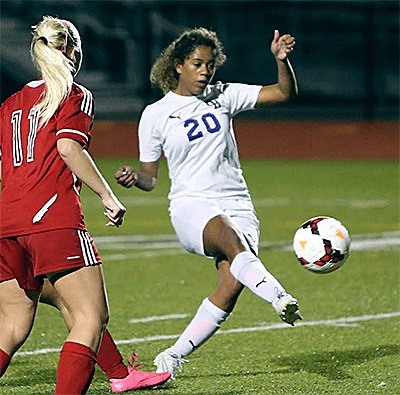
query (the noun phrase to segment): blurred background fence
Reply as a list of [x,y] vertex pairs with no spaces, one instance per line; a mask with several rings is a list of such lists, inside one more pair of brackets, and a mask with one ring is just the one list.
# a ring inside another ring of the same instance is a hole
[[299,82],[300,97],[294,102],[245,114],[241,117],[264,120],[365,121],[372,122],[389,121],[392,138],[390,145],[398,138],[399,102],[399,2],[388,0],[295,1],[291,0],[269,1],[221,1],[107,0],[1,0],[1,97],[2,101],[28,81],[38,77],[29,57],[30,26],[40,20],[43,15],[53,15],[72,20],[81,32],[84,48],[84,65],[76,80],[87,86],[96,95],[96,120],[109,120],[136,121],[145,105],[159,98],[161,92],[151,86],[148,77],[151,66],[162,49],[186,27],[204,26],[216,30],[224,44],[229,61],[217,72],[217,80],[266,84],[276,82],[276,65],[269,48],[274,29],[293,34],[298,43],[291,59]]

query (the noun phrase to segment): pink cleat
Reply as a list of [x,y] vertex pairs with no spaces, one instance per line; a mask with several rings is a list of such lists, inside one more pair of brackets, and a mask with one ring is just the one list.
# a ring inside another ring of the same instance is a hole
[[[139,365],[132,366],[132,364],[128,368],[129,375],[122,379],[110,379],[110,386],[112,392],[117,393],[134,390],[141,389],[154,389],[163,384],[169,380],[171,375],[169,372],[160,373],[152,372],[144,372],[137,369],[141,366]],[[138,358],[134,353],[132,360],[138,360]]]
[[110,383],[111,391],[115,393],[123,392],[133,390],[142,389],[146,388],[151,389],[168,381],[171,375],[169,372],[164,373],[146,372],[136,370],[135,368],[128,368],[129,372],[128,376],[122,379],[110,379]]

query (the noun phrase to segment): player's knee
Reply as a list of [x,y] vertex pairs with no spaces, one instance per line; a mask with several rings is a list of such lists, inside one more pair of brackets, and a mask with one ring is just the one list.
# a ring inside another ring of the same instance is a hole
[[[109,319],[109,312],[106,310],[101,313],[100,314],[98,318],[99,326],[100,324],[100,329],[103,331],[106,327],[108,325]],[[96,320],[95,321],[96,323]]]
[[28,337],[32,327],[32,320],[27,320],[21,319],[23,320],[12,321],[14,322],[9,323],[8,327],[2,329],[2,333],[8,340],[9,346],[12,354],[18,350],[25,342]]
[[17,330],[14,332],[14,336],[13,343],[18,350],[25,342],[29,334],[29,331],[25,331]]
[[103,331],[107,325],[109,321],[109,315],[108,310],[99,311],[93,310],[93,311],[75,314],[74,319],[73,327],[81,327],[88,331],[94,332]]

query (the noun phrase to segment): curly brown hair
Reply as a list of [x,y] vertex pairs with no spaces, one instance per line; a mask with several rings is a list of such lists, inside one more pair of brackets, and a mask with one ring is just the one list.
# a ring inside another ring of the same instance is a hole
[[222,44],[214,31],[202,27],[189,29],[182,32],[179,37],[172,42],[160,55],[156,60],[151,70],[150,77],[151,84],[157,85],[161,88],[164,94],[176,88],[178,84],[179,76],[175,68],[177,64],[182,64],[198,46],[206,46],[212,48],[215,56],[215,67],[221,66],[226,60]]

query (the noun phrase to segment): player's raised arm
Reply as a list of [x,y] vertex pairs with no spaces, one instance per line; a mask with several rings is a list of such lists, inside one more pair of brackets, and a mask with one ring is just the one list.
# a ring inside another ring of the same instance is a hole
[[276,84],[265,86],[260,90],[257,102],[257,106],[269,105],[290,100],[298,94],[298,88],[295,74],[289,59],[289,55],[294,49],[296,43],[293,36],[287,34],[280,36],[279,31],[275,29],[273,39],[271,43],[270,49],[276,60],[278,71],[278,81]]

